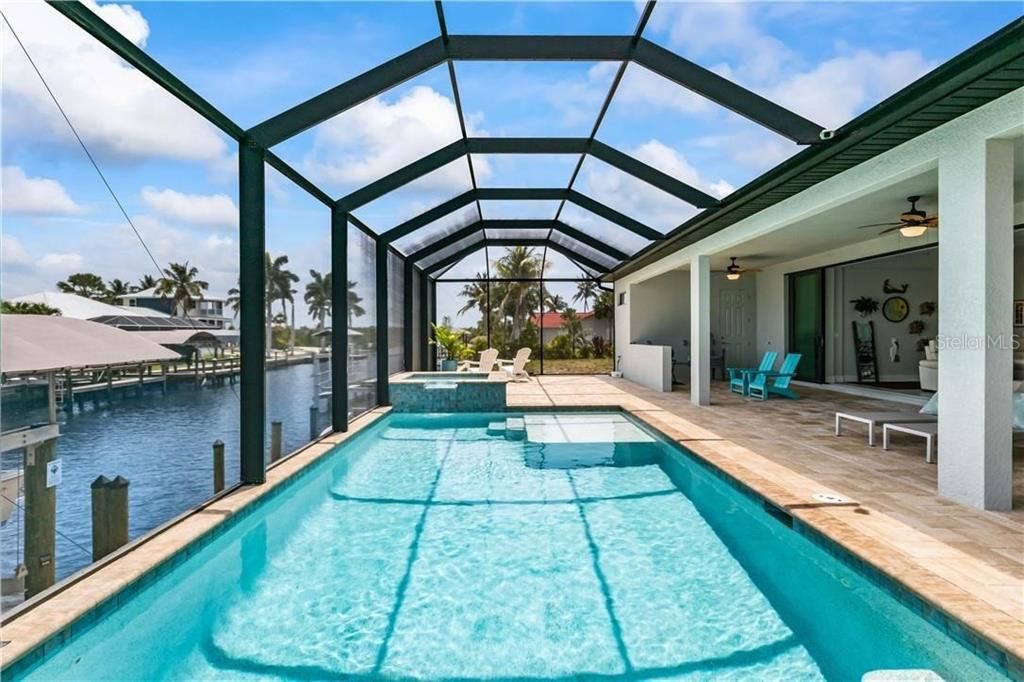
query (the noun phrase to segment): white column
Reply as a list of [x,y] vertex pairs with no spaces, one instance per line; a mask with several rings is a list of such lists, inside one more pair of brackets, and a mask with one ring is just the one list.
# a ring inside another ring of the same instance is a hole
[[691,383],[690,390],[691,402],[695,405],[710,405],[710,356],[711,352],[710,329],[710,257],[705,255],[692,257],[690,265],[691,281],[690,289],[691,357]]
[[939,366],[938,370],[939,418],[938,493],[942,496],[978,509],[1009,510],[1012,504],[1012,418],[1011,414],[1013,250],[1013,152],[1011,140],[968,140],[953,147],[939,162]]

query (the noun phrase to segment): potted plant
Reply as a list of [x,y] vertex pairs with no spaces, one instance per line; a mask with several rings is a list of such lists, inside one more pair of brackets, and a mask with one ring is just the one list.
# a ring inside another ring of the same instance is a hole
[[868,296],[862,296],[849,302],[853,303],[855,311],[859,313],[863,317],[867,317],[871,314],[876,312],[879,308],[879,301]]
[[449,327],[433,324],[433,337],[429,342],[443,349],[445,357],[441,362],[441,371],[457,371],[459,359],[466,359],[469,354],[469,350],[460,337],[459,333]]

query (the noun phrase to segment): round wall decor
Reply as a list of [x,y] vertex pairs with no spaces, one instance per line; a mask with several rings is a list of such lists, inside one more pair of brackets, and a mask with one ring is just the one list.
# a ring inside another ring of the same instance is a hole
[[902,321],[908,317],[910,308],[906,299],[901,296],[893,296],[885,300],[882,308],[882,312],[885,319],[891,322],[897,323]]

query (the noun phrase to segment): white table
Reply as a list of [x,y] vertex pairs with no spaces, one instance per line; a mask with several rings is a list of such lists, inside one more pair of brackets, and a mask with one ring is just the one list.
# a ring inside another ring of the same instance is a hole
[[874,446],[875,427],[880,424],[891,423],[911,423],[934,422],[937,418],[933,415],[908,412],[835,412],[835,435],[840,437],[842,421],[846,420],[866,424],[868,428],[868,446]]
[[883,450],[889,450],[890,436],[892,432],[899,432],[924,438],[926,442],[926,462],[931,463],[933,460],[933,454],[935,450],[935,442],[937,438],[938,428],[938,422],[911,424],[903,424],[887,423],[883,425]]

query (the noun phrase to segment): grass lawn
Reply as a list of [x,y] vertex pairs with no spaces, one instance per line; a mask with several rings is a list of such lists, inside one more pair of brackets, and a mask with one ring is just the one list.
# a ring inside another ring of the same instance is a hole
[[[544,374],[607,374],[611,372],[613,367],[613,358],[603,358],[599,359],[544,359]],[[540,362],[532,359],[527,365],[526,370],[532,374],[540,373]]]

